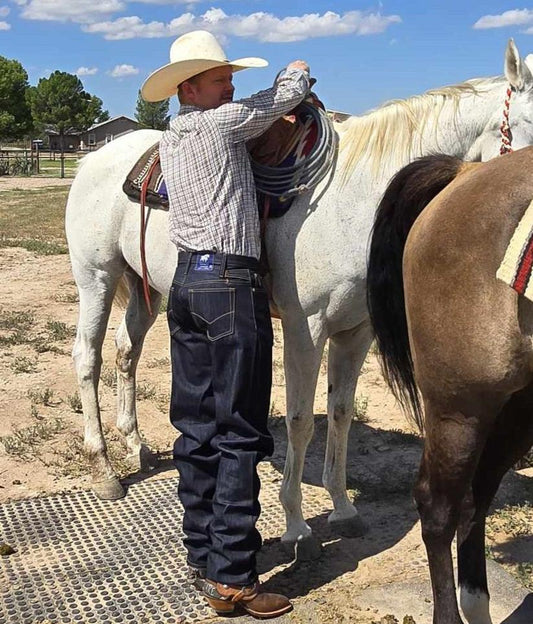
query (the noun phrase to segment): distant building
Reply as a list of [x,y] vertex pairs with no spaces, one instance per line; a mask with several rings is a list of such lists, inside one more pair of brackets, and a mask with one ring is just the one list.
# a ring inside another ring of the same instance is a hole
[[[65,150],[72,151],[83,149],[95,150],[118,137],[138,129],[140,127],[137,121],[126,116],[122,115],[94,125],[90,127],[87,131],[80,133],[65,134],[64,141]],[[60,139],[58,134],[54,132],[48,132],[50,150],[57,151],[61,150]]]
[[335,122],[342,122],[348,119],[348,118],[352,116],[351,114],[339,111],[331,110],[327,110],[327,113],[330,118]]

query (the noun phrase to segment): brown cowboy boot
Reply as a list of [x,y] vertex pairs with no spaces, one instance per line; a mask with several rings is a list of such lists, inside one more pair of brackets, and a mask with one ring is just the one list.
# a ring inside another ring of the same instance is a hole
[[231,586],[206,580],[202,591],[209,605],[219,614],[231,614],[238,604],[249,614],[257,618],[270,618],[279,616],[291,610],[292,606],[288,598],[280,594],[261,592],[259,582],[243,587]]

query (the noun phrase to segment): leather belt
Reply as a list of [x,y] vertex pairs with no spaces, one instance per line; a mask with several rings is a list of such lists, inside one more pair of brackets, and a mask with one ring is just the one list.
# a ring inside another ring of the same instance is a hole
[[183,265],[191,266],[198,256],[211,255],[213,259],[209,262],[214,266],[221,267],[221,273],[226,269],[249,269],[255,272],[260,272],[260,263],[256,258],[246,256],[230,254],[221,254],[208,251],[188,252],[180,251],[178,257],[178,266]]

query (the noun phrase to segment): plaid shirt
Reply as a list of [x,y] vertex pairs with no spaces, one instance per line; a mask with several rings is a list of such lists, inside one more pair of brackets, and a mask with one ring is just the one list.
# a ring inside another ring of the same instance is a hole
[[161,165],[168,189],[170,237],[179,250],[196,251],[212,250],[221,253],[235,254],[259,258],[261,249],[258,210],[254,180],[245,141],[263,134],[276,119],[285,114],[302,101],[309,87],[308,73],[298,69],[290,69],[277,79],[275,85],[248,98],[222,105],[216,109],[202,110],[193,106],[183,105],[161,138],[160,145]]

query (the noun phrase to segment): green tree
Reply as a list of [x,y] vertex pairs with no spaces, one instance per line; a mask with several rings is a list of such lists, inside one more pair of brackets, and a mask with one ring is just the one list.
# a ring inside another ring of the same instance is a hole
[[135,117],[142,128],[151,128],[159,130],[165,130],[167,127],[170,119],[169,110],[169,98],[160,102],[147,102],[142,98],[140,90],[139,92],[136,107]]
[[109,119],[109,112],[102,110],[102,101],[97,97],[86,92],[80,79],[76,76],[65,72],[55,71],[47,78],[40,79],[38,85],[30,90],[31,109],[35,123],[43,129],[56,132],[59,136],[61,151],[61,177],[64,177],[64,139],[66,135],[85,131],[93,124]]
[[10,140],[22,138],[31,131],[33,125],[30,107],[27,100],[28,84],[28,76],[22,65],[17,61],[0,56],[0,140]]
[[90,108],[92,108],[92,112],[90,112],[90,117],[94,115],[94,121],[91,123],[101,123],[109,120],[110,116],[108,111],[102,109],[103,103],[101,99],[93,95],[90,102]]

